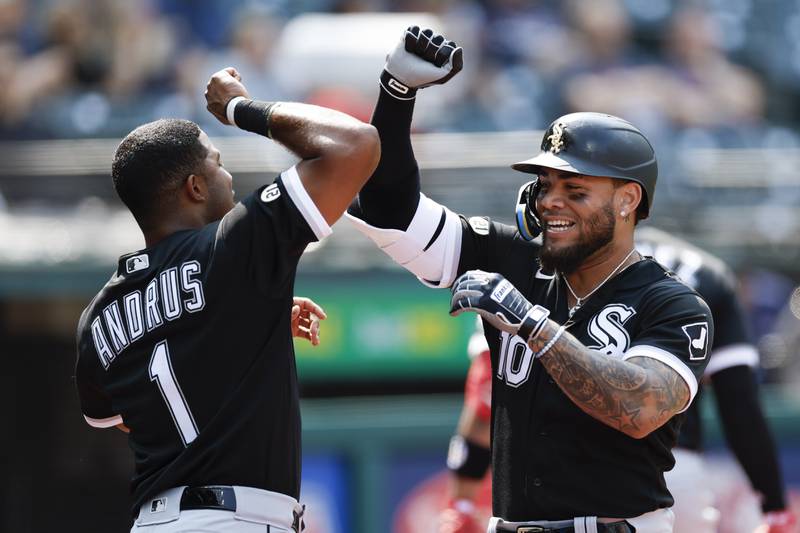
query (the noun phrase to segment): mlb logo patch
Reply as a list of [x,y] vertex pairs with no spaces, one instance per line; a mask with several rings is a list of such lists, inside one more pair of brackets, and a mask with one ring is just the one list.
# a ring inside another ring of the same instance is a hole
[[146,254],[141,254],[127,259],[126,264],[126,272],[129,274],[149,268],[149,256]]
[[159,498],[151,501],[150,513],[159,513],[165,511],[166,509],[167,498]]
[[699,322],[683,326],[682,328],[689,340],[689,346],[690,360],[702,360],[706,358],[709,343],[708,334],[708,322]]

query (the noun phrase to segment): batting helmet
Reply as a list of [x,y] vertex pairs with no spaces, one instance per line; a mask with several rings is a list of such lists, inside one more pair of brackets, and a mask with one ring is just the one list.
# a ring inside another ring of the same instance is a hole
[[[543,137],[540,153],[532,158],[512,165],[513,169],[523,172],[536,174],[543,167],[589,176],[608,177],[637,182],[642,188],[645,197],[637,212],[639,219],[647,218],[653,200],[657,177],[657,162],[653,147],[642,133],[629,122],[611,115],[589,112],[580,112],[562,116],[550,124]],[[538,179],[523,185],[519,193],[517,204],[517,223],[523,238],[532,239],[541,231],[535,205]]]

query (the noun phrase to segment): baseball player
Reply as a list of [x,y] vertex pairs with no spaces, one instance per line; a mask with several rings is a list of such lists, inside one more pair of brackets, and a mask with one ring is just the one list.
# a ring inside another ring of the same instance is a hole
[[[713,386],[718,411],[728,443],[755,491],[759,494],[764,518],[763,531],[770,533],[789,533],[797,530],[796,518],[787,507],[776,447],[759,402],[757,381],[754,371],[758,366],[758,353],[748,338],[743,315],[736,294],[734,275],[721,260],[685,242],[649,226],[637,231],[637,248],[672,270],[686,283],[697,290],[709,305],[715,320],[715,334],[712,355],[704,375],[705,380]],[[693,402],[686,414],[674,453],[677,465],[665,477],[675,500],[675,530],[700,533],[716,531],[719,513],[714,507],[713,496],[700,453],[702,449],[702,431],[698,402]]]
[[[713,338],[713,324],[708,307],[699,296],[660,265],[636,252],[633,237],[635,223],[650,213],[658,168],[652,146],[638,129],[620,118],[596,113],[577,113],[557,118],[546,130],[539,154],[512,167],[535,177],[520,189],[516,229],[481,217],[463,218],[420,193],[420,179],[409,137],[415,95],[419,88],[447,81],[462,68],[462,49],[441,36],[412,27],[388,56],[372,121],[382,138],[382,157],[377,169],[348,211],[351,221],[387,254],[431,287],[452,287],[451,313],[476,312],[482,317],[492,361],[492,436],[493,514],[487,531],[585,531],[654,533],[672,531],[672,500],[663,476],[674,464],[672,453],[683,412],[691,402],[707,362],[708,347]],[[544,237],[541,249],[529,242],[541,229]]]
[[296,263],[309,243],[325,237],[375,167],[381,148],[374,128],[339,112],[297,103],[271,103],[252,100],[235,69],[228,68],[213,74],[206,91],[208,110],[222,122],[272,138],[297,155],[301,161],[235,204],[231,176],[222,164],[221,154],[196,123],[167,118],[138,127],[117,148],[112,167],[114,187],[141,227],[147,248],[121,256],[116,272],[83,312],[78,326],[76,379],[83,415],[92,427],[127,427],[136,471],[132,480],[134,531],[152,533],[185,531],[280,532],[300,531],[300,415],[292,334],[317,338],[310,316],[325,314],[308,299],[292,300]]
[[465,384],[464,402],[456,433],[451,439],[448,450],[447,465],[450,472],[446,507],[440,516],[438,533],[478,533],[486,529],[481,527],[479,516],[482,510],[478,508],[478,503],[485,499],[485,493],[491,493],[490,479],[486,476],[491,462],[490,440],[491,426],[491,399],[492,371],[490,350],[484,336],[482,324],[478,319],[475,333],[471,336],[468,344],[467,351],[471,361]]
[[[715,320],[715,336],[712,354],[704,376],[714,388],[717,405],[729,444],[761,499],[763,518],[762,530],[766,533],[787,533],[796,530],[796,518],[787,508],[777,457],[777,451],[758,399],[758,389],[754,371],[758,364],[758,353],[747,337],[744,319],[737,299],[733,274],[719,259],[657,229],[648,226],[636,232],[637,249],[677,273],[683,281],[696,289],[709,305]],[[488,346],[480,328],[471,338],[468,347],[471,364],[466,382],[464,404],[457,433],[451,440],[447,464],[451,473],[448,506],[442,513],[439,533],[478,533],[475,523],[476,503],[491,486],[482,480],[490,464],[489,453],[491,374]],[[673,453],[677,465],[666,474],[667,485],[674,498],[675,530],[696,533],[715,533],[720,512],[714,507],[714,498],[700,452],[702,448],[699,402],[693,401],[688,410]],[[742,524],[742,531],[752,532],[752,528]]]

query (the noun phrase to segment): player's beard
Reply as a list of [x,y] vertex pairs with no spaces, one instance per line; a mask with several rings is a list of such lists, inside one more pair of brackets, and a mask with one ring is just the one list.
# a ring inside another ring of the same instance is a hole
[[547,230],[543,236],[543,246],[540,253],[540,259],[543,270],[550,272],[558,271],[565,275],[573,272],[590,256],[608,244],[613,240],[616,222],[612,205],[608,203],[588,219],[585,225],[587,231],[581,232],[578,242],[570,246],[555,249],[550,245]]

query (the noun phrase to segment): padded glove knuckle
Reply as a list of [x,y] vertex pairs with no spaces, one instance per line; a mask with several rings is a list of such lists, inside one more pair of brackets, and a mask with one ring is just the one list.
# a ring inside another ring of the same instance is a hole
[[454,50],[454,48],[448,44],[443,44],[439,49],[433,61],[435,66],[439,68],[446,64],[451,55]]

